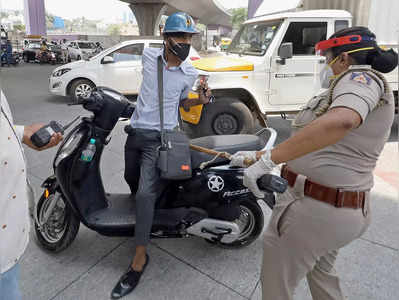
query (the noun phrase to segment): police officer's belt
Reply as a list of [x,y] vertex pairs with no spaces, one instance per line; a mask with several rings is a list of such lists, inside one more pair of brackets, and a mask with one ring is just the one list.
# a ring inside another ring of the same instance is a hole
[[[360,192],[356,191],[342,191],[338,189],[325,186],[311,181],[306,178],[304,190],[304,195],[312,198],[319,201],[327,203],[336,207],[343,207],[356,209],[364,207],[365,199],[365,192],[363,191]],[[285,178],[288,182],[289,186],[293,187],[297,178],[298,174],[295,173],[288,169],[287,165],[283,165],[281,172],[281,177]]]

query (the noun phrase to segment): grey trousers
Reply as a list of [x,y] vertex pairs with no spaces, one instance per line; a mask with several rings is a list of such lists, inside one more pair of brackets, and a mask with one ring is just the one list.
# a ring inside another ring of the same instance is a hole
[[279,195],[267,229],[264,235],[264,244],[263,263],[261,276],[263,300],[291,300],[296,286],[306,275],[313,300],[344,300],[334,265],[338,250],[361,236],[366,230],[370,223],[369,200],[369,192],[366,193],[366,203],[364,209],[338,208],[303,195],[306,177],[299,175],[293,188],[289,188],[284,194]]
[[157,130],[135,129],[128,127],[125,131],[129,134],[125,146],[125,168],[124,177],[130,188],[133,195],[135,194],[136,204],[136,218],[135,237],[137,246],[145,246],[149,243],[151,228],[153,223],[155,204],[157,200],[160,196],[165,186],[165,182],[160,178],[159,171],[157,167],[157,150],[160,145],[160,134]]

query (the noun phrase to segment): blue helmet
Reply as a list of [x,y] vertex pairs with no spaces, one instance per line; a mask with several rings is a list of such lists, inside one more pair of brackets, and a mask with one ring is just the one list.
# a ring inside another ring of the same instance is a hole
[[189,15],[183,12],[177,12],[168,17],[165,23],[163,33],[178,33],[178,32],[195,34],[199,32],[195,29],[195,24],[193,18]]

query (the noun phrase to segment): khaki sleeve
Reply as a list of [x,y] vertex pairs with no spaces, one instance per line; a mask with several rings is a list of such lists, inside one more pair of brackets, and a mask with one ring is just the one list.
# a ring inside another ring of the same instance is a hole
[[382,96],[382,89],[383,83],[380,81],[376,82],[375,76],[372,77],[365,72],[351,72],[344,76],[335,87],[333,93],[333,102],[329,109],[337,107],[346,107],[355,111],[361,116],[363,122],[371,111],[375,108]]

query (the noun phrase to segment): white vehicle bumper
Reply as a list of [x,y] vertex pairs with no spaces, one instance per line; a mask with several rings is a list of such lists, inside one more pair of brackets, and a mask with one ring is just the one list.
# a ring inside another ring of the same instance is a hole
[[51,76],[49,79],[49,90],[51,94],[62,96],[67,96],[66,92],[66,88],[65,81],[61,80],[61,78],[59,77],[55,77]]

